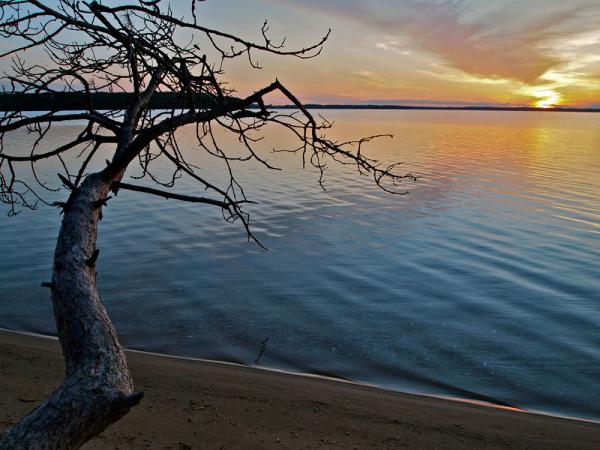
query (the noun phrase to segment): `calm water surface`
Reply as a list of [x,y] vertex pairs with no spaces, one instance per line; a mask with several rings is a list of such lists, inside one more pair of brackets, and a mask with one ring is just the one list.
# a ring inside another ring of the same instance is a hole
[[[350,169],[330,165],[325,193],[318,186],[315,171],[302,171],[300,161],[288,155],[270,155],[268,160],[286,170],[268,173],[255,163],[234,166],[250,197],[261,203],[250,208],[255,233],[270,250],[266,252],[246,241],[241,226],[226,224],[212,207],[179,203],[123,191],[106,209],[100,232],[99,280],[102,294],[125,345],[132,348],[253,364],[265,338],[269,338],[260,365],[298,371],[330,374],[396,389],[492,401],[525,408],[600,420],[600,115],[571,113],[384,111],[327,111],[327,116],[336,120],[333,136],[352,137],[389,132],[396,136],[371,147],[372,156],[388,161],[401,160],[420,180],[407,186],[411,195],[398,198],[376,190],[366,178],[354,176]],[[60,218],[54,209],[43,208],[11,218],[0,215],[0,327],[46,333],[54,332],[48,292],[38,285],[49,278],[52,252]],[[180,133],[181,149],[204,168],[202,173],[217,180],[222,170],[219,162],[200,156],[191,129]],[[289,144],[289,136],[270,129],[262,146],[266,151]],[[51,138],[59,142],[78,128],[62,125]],[[176,191],[201,193],[190,181],[182,178]],[[25,151],[26,136],[13,136],[13,151]],[[45,168],[55,186],[57,167]],[[158,160],[155,170],[163,174],[167,164]]]

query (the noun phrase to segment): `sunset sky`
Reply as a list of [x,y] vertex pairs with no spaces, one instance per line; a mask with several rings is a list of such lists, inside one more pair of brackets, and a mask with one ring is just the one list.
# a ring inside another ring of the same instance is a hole
[[545,107],[553,105],[600,107],[600,3],[594,0],[375,0],[369,2],[356,0],[209,0],[200,4],[202,20],[208,25],[249,37],[256,37],[264,20],[269,19],[273,38],[287,35],[289,46],[311,43],[332,28],[332,34],[322,54],[314,60],[304,61],[258,56],[264,70],[247,73],[247,61],[226,66],[228,79],[242,92],[254,90],[277,76],[296,92],[306,102],[334,103],[473,104],[531,105]]
[[[197,3],[200,24],[261,42],[260,30],[265,19],[269,19],[270,35],[274,41],[286,37],[289,48],[300,48],[318,41],[331,27],[332,33],[321,55],[311,61],[261,54],[256,55],[263,70],[250,69],[246,58],[226,63],[224,79],[241,94],[255,91],[278,77],[306,103],[363,103],[423,105],[479,105],[600,107],[600,0],[370,0],[207,0]],[[172,2],[175,16],[191,18],[189,1]],[[42,65],[48,62],[44,54],[32,52],[33,61]],[[10,61],[0,61],[0,68],[6,68]],[[49,5],[56,5],[56,0],[48,0]],[[283,98],[272,98],[275,104]]]

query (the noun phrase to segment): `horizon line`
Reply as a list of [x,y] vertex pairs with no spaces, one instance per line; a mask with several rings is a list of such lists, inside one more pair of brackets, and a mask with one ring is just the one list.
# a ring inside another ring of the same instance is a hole
[[[425,105],[404,105],[372,104],[332,104],[310,103],[306,103],[302,105],[308,109],[360,109],[415,110],[439,110],[462,111],[491,111],[532,112],[589,112],[600,113],[600,108],[583,107],[583,108],[563,106],[544,108],[529,106],[447,106]],[[290,104],[283,105],[269,105],[268,108],[279,109],[298,109],[296,105]]]

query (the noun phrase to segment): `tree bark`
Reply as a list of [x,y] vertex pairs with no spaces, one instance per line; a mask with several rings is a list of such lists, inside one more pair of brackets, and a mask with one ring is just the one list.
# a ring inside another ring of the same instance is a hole
[[78,448],[128,412],[130,408],[141,400],[142,393],[134,393],[134,387],[122,347],[97,290],[95,261],[98,254],[96,248],[97,228],[101,215],[101,209],[110,189],[110,182],[106,181],[102,173],[88,175],[79,188],[72,191],[64,210],[64,216],[55,251],[51,289],[57,332],[64,356],[66,373],[64,382],[51,396],[39,405],[16,426],[7,432],[0,444],[0,450],[29,449],[73,449]]

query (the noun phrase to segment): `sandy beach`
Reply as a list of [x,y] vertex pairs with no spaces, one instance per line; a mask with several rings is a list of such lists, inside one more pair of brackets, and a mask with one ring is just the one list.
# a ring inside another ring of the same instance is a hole
[[[399,393],[348,383],[218,363],[181,359],[129,351],[128,358],[138,388],[145,391],[144,401],[122,420],[84,447],[88,449],[369,449],[595,449],[600,448],[600,424]],[[60,383],[62,374],[62,357],[56,340],[0,331],[0,431],[8,428]]]

